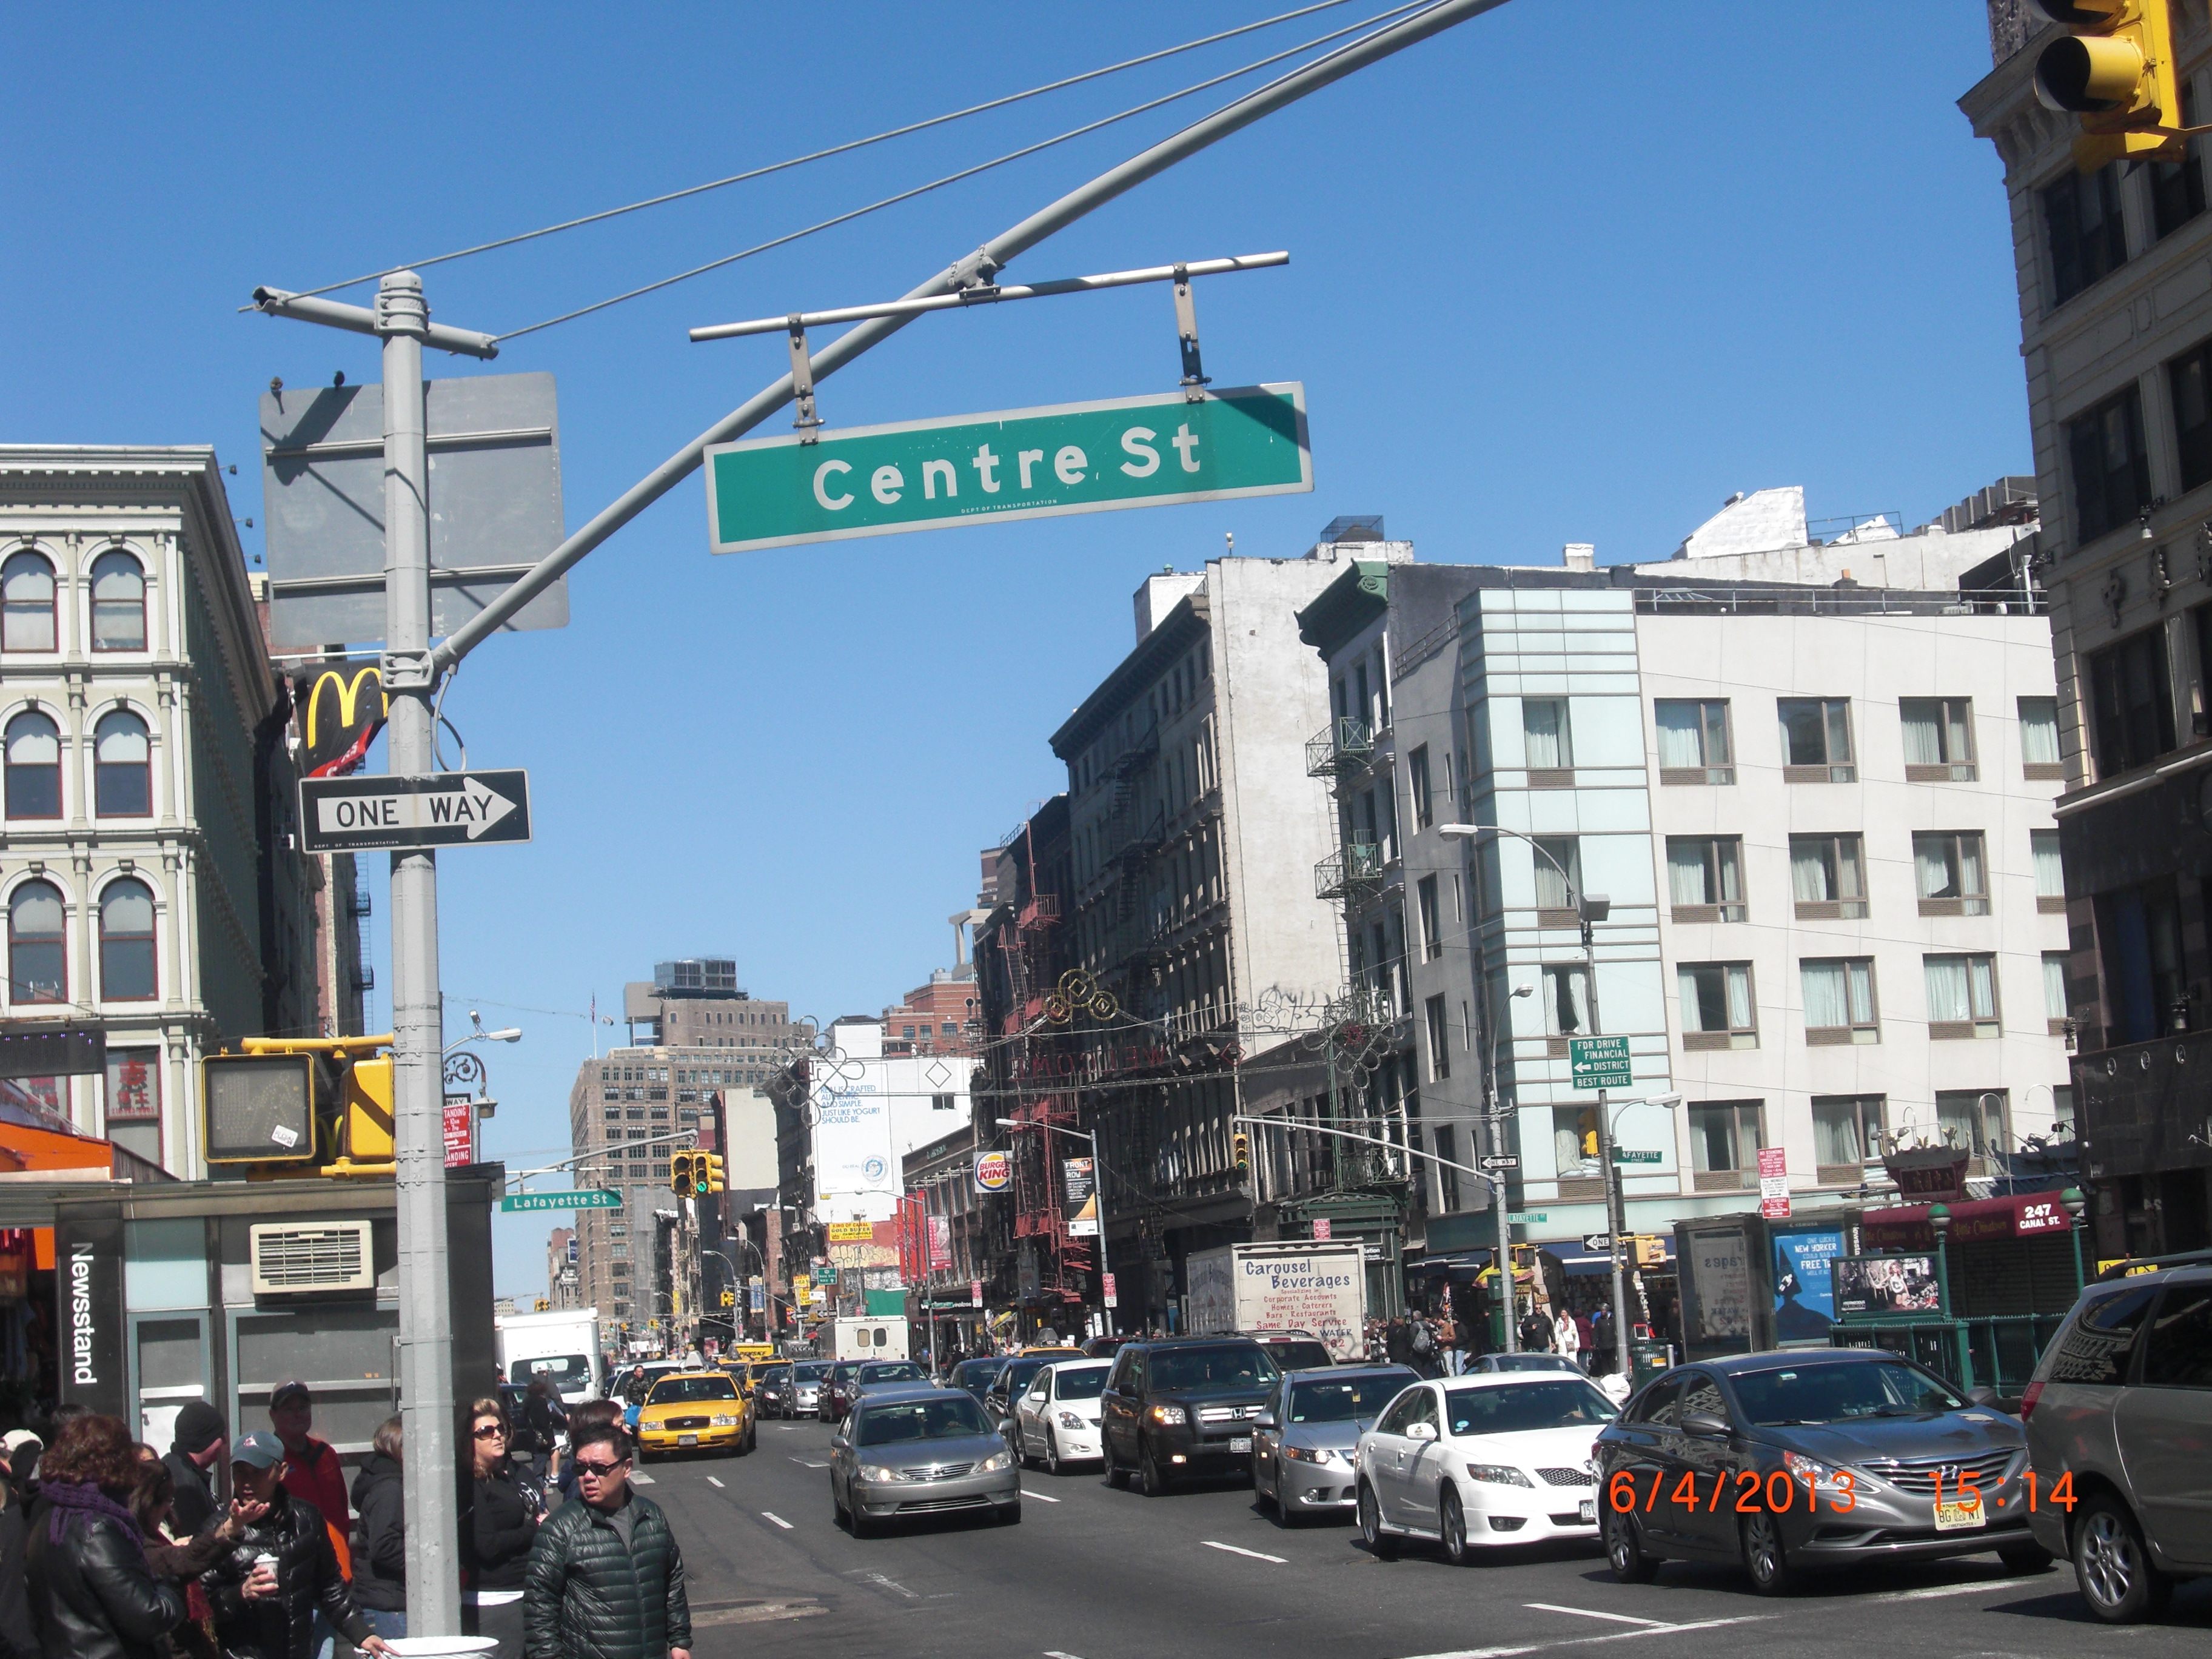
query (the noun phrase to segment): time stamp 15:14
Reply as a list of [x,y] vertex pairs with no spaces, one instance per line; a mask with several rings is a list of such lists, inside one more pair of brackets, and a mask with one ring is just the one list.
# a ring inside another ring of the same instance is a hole
[[[1847,1513],[1856,1507],[1860,1478],[1849,1470],[1832,1470],[1792,1454],[1786,1467],[1763,1478],[1751,1471],[1711,1476],[1711,1497],[1701,1501],[1698,1473],[1686,1470],[1662,1500],[1665,1472],[1653,1470],[1648,1492],[1641,1492],[1634,1472],[1617,1470],[1607,1483],[1607,1500],[1615,1512],[1652,1511],[1661,1501],[1682,1508],[1720,1511],[1731,1485],[1735,1488],[1732,1508],[1736,1513],[1786,1513],[1795,1506],[1799,1483],[1802,1481],[1807,1510],[1816,1510],[1821,1487],[1828,1488],[1827,1499],[1833,1513]],[[1983,1504],[1983,1492],[1972,1470],[1961,1470],[1948,1488],[1940,1470],[1936,1474],[1935,1502],[1939,1510],[1951,1505],[1978,1510]],[[2063,1473],[2046,1492],[2040,1490],[2036,1471],[2025,1471],[2027,1510],[2034,1513],[2044,1502],[2070,1512],[2075,1504],[2069,1472]]]

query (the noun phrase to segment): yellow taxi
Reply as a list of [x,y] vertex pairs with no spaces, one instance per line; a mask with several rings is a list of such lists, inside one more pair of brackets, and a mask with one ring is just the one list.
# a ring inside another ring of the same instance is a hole
[[727,1373],[715,1370],[672,1372],[654,1381],[641,1408],[635,1431],[641,1463],[650,1461],[654,1455],[712,1449],[732,1456],[754,1449],[758,1431],[752,1403]]

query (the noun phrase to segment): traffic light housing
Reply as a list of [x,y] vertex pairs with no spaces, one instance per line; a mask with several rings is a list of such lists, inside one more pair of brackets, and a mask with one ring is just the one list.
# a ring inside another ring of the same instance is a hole
[[1664,1241],[1656,1236],[1638,1235],[1632,1238],[1634,1265],[1640,1268],[1665,1267],[1667,1260]]
[[718,1154],[712,1152],[694,1153],[694,1196],[703,1197],[723,1192],[725,1188],[722,1158]]
[[312,1052],[262,1053],[209,1054],[201,1060],[204,1155],[209,1164],[222,1166],[295,1164],[313,1160],[318,1156],[318,1124],[326,1116],[334,1087],[325,1062]]
[[1250,1138],[1248,1133],[1238,1131],[1232,1133],[1232,1162],[1236,1173],[1242,1176],[1249,1173],[1250,1166]]
[[2035,70],[2036,95],[2047,108],[2081,115],[2082,131],[2072,147],[2077,167],[2085,173],[2119,160],[2184,161],[2186,155],[2180,76],[2174,56],[2173,0],[2029,0],[2033,9],[2069,30],[2040,53]]
[[690,1196],[693,1189],[695,1152],[678,1152],[671,1156],[670,1190],[678,1194]]

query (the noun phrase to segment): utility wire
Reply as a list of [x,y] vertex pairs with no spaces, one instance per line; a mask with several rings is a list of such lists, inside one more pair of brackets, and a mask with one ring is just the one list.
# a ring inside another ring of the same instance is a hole
[[659,290],[860,218],[1003,166],[1213,88],[1381,23],[1395,21],[1438,3],[1438,0],[1411,0],[1352,24],[1211,78],[787,234],[592,304],[498,335],[501,342],[515,339]]
[[301,297],[324,295],[377,279],[397,270],[424,268],[516,245],[769,175],[1004,107],[1346,3],[1349,0],[1320,0],[1314,3],[1222,32],[944,114],[720,179],[516,234],[374,271],[305,292]]

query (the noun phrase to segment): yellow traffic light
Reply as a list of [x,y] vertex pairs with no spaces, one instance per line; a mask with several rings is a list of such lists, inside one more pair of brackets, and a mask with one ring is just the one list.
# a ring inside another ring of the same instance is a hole
[[692,1189],[694,1154],[687,1152],[679,1152],[672,1155],[671,1163],[670,1189],[678,1194],[689,1195]]
[[1236,1172],[1241,1176],[1249,1172],[1250,1163],[1250,1139],[1249,1133],[1240,1131],[1232,1134],[1232,1161]]
[[2121,159],[2183,161],[2186,155],[2180,78],[2173,53],[2172,0],[2029,0],[2033,9],[2069,29],[2069,36],[2051,43],[2038,58],[2035,76],[2037,95],[2047,108],[2081,114],[2082,131],[2072,147],[2077,167],[2085,173]]
[[344,1156],[356,1164],[392,1164],[395,1159],[392,1061],[388,1056],[356,1061],[349,1069],[343,1086]]
[[723,1161],[720,1154],[711,1152],[695,1153],[695,1195],[705,1196],[723,1192],[725,1188]]
[[1655,1236],[1638,1235],[1633,1237],[1634,1263],[1638,1267],[1658,1267],[1666,1266],[1667,1258],[1663,1239]]

